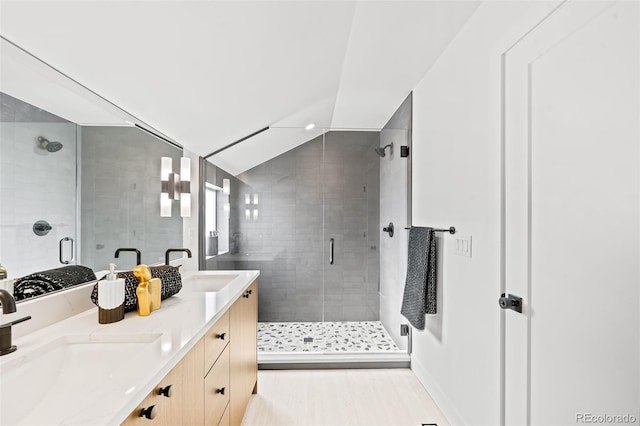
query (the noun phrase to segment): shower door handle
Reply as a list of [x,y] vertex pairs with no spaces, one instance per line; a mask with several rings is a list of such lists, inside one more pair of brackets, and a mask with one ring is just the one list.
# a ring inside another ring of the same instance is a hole
[[[59,242],[59,259],[60,263],[64,264],[68,264],[72,262],[74,258],[74,241],[72,238],[68,237],[63,237]],[[70,241],[70,256],[71,256],[68,260],[64,260],[63,257],[63,243],[67,241]]]
[[329,244],[329,263],[332,264],[334,263],[334,240],[335,239],[331,238]]

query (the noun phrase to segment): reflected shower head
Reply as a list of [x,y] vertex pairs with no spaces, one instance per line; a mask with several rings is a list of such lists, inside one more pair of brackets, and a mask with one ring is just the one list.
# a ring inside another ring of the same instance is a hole
[[62,143],[55,141],[50,141],[45,138],[39,135],[38,140],[41,148],[46,150],[49,152],[56,152],[62,149],[63,145]]
[[385,153],[386,148],[391,148],[390,151],[391,153],[393,148],[393,143],[391,143],[383,147],[378,147],[374,149],[378,156],[379,155],[381,157],[385,157],[386,155],[386,151]]

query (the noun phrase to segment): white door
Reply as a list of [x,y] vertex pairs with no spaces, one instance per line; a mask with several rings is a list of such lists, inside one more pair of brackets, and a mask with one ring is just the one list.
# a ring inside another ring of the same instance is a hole
[[522,297],[522,314],[506,308],[503,312],[504,352],[504,424],[563,425],[615,423],[638,424],[640,401],[640,291],[640,208],[639,5],[637,1],[603,2],[566,1],[503,55],[504,75],[504,292]]

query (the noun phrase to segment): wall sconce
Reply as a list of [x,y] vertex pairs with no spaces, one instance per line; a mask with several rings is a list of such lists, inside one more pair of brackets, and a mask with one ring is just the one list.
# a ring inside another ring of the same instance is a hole
[[191,162],[189,158],[183,156],[180,160],[180,173],[173,173],[172,157],[161,157],[161,186],[160,209],[162,217],[171,217],[172,213],[172,200],[180,200],[180,205],[181,217],[191,217],[191,196],[190,191],[191,169]]
[[223,194],[228,195],[230,194],[230,179],[223,179],[223,191],[222,189]]

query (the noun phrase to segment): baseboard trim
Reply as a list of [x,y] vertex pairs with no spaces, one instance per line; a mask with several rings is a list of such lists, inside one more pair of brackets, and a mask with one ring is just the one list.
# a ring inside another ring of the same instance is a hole
[[449,398],[446,396],[433,377],[421,363],[417,360],[415,356],[412,356],[411,367],[410,367],[420,382],[452,426],[470,424],[465,421]]

